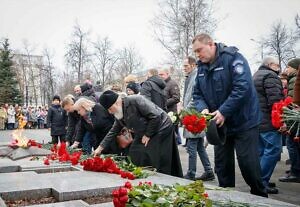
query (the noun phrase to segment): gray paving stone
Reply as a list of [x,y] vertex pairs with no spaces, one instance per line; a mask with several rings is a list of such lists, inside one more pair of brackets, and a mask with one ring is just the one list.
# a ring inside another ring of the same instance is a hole
[[98,204],[90,205],[92,207],[113,207],[113,203],[111,202],[107,203]]
[[51,151],[46,149],[35,147],[31,147],[27,149],[19,148],[15,149],[7,155],[7,156],[13,160],[17,160],[22,159],[27,157],[38,156],[45,156],[51,154]]
[[34,205],[29,206],[31,207],[86,207],[90,205],[85,202],[81,200],[73,200],[75,201],[71,201],[61,202],[48,204]]
[[29,190],[25,190],[17,191],[19,190],[6,192],[1,192],[0,195],[1,196],[3,200],[12,200],[10,201],[25,199],[23,198],[30,199],[39,199],[44,197],[48,197],[52,195],[52,190],[51,188],[47,188],[43,189],[39,187],[36,186],[36,187]]
[[5,157],[14,150],[10,147],[6,146],[1,146],[0,149],[0,157]]
[[295,205],[275,200],[252,195],[247,193],[230,190],[223,191],[221,190],[207,190],[210,199],[218,201],[231,201],[247,203],[254,205],[260,206],[262,205],[272,207],[284,207],[295,206]]
[[12,160],[5,158],[0,158],[0,173],[18,172],[20,171],[20,165],[17,163],[12,161]]

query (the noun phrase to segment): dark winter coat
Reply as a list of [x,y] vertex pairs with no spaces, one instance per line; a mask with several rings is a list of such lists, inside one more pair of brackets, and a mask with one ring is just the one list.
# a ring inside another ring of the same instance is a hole
[[171,77],[169,77],[164,81],[166,82],[166,86],[164,89],[167,100],[166,104],[167,108],[167,112],[173,111],[171,112],[177,113],[177,103],[181,102],[180,101],[180,90],[178,84],[177,85],[176,81],[172,80]]
[[[116,120],[112,128],[101,143],[100,145],[105,148],[113,141],[124,126],[133,131],[134,135],[134,140],[129,149],[129,155],[135,165],[142,166],[152,166],[156,168],[158,172],[181,177],[182,173],[181,165],[177,146],[175,141],[173,124],[172,123],[166,112],[142,96],[137,95],[134,95],[123,98],[123,110],[124,118],[121,120]],[[151,138],[146,148],[141,142],[141,140],[144,135]]]
[[265,132],[270,131],[276,129],[272,126],[271,117],[271,113],[273,104],[283,99],[284,97],[282,83],[276,72],[269,68],[265,66],[261,66],[255,74],[254,73],[253,79],[256,90],[258,95],[260,106],[260,107],[262,114],[262,120],[259,127],[260,131],[261,132]]
[[247,60],[239,53],[237,48],[233,47],[228,47],[222,44],[216,44],[217,48],[215,61],[211,64],[205,63],[198,61],[198,72],[194,89],[193,98],[197,111],[202,111],[203,109],[207,109],[211,112],[218,110],[226,119],[225,123],[227,126],[227,133],[230,134],[245,131],[251,128],[259,125],[261,117],[259,104],[256,92]]
[[142,95],[155,104],[161,108],[165,110],[166,108],[166,97],[164,89],[166,87],[166,83],[158,76],[153,76],[149,78],[142,84],[142,86],[140,90],[140,95]]
[[292,72],[294,73],[289,74],[288,79],[288,96],[293,97],[294,93],[294,89],[296,78],[297,72]]
[[[112,126],[114,122],[114,117],[108,113],[109,112],[100,105],[101,104],[97,104],[92,108],[92,112],[90,112],[89,117],[88,115],[89,119],[88,121],[87,118],[81,117],[80,120],[81,123],[80,126],[78,133],[76,137],[76,141],[81,142],[86,131],[90,132],[95,134],[97,142],[100,143],[107,133],[108,133]],[[91,123],[88,122],[90,121]]]
[[51,136],[63,135],[67,134],[66,133],[67,115],[65,110],[59,105],[53,105],[49,108],[47,118],[47,124],[50,129],[51,127]]
[[73,142],[75,138],[77,133],[80,126],[80,115],[76,112],[78,111],[76,111],[68,113],[68,124],[66,136],[66,140],[70,142],[70,143],[74,143]]

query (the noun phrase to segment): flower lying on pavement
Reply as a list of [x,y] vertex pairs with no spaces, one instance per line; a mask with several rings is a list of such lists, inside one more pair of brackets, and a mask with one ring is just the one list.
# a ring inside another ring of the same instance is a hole
[[132,186],[130,182],[125,183],[124,187],[117,189],[112,192],[113,198],[113,203],[115,207],[147,206],[151,207],[170,206],[195,207],[202,207],[206,206],[208,207],[212,205],[211,201],[208,197],[208,195],[205,191],[202,181],[196,181],[187,185],[182,185],[176,184],[172,186],[169,186],[153,184],[150,182],[141,182],[136,186]]

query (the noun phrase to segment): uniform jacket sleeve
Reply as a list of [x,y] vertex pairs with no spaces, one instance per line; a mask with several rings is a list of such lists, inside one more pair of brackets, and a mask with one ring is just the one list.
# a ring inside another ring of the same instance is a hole
[[195,108],[200,112],[205,109],[208,109],[208,107],[206,103],[205,102],[203,94],[198,81],[197,80],[198,77],[196,76],[195,84],[194,86],[192,98],[192,104],[190,104],[190,108],[191,106]]
[[247,93],[252,84],[252,78],[249,66],[247,62],[243,57],[243,56],[238,53],[237,53],[235,58],[232,63],[230,67],[231,71],[230,71],[232,78],[232,87],[231,92],[228,97],[225,101],[219,108],[219,110],[223,116],[228,117],[230,116],[244,104],[247,99]]

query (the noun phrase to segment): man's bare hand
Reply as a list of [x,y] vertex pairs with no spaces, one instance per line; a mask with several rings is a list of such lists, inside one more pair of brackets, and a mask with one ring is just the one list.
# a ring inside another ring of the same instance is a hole
[[225,121],[225,117],[221,114],[219,110],[215,111],[212,113],[209,114],[215,117],[212,119],[215,120],[217,125],[220,127],[223,126],[223,125]]
[[142,142],[145,146],[146,147],[147,146],[149,141],[150,141],[150,138],[145,135],[142,137]]
[[207,109],[205,109],[200,112],[203,114],[209,114],[209,110]]
[[100,144],[92,154],[95,158],[97,156],[100,155],[104,148],[103,148]]
[[76,141],[72,144],[71,148],[76,149],[74,148],[78,148],[78,147],[80,143],[81,142]]

